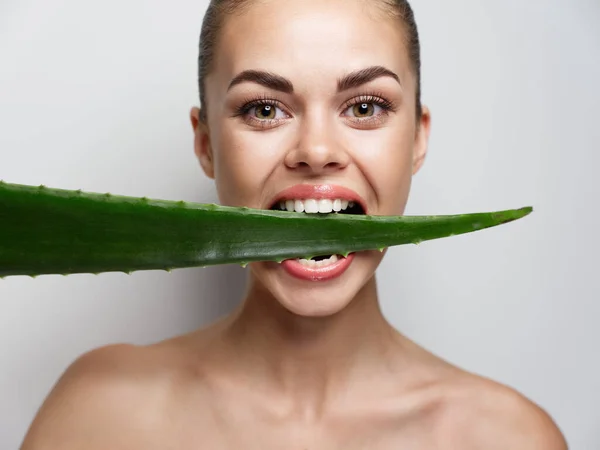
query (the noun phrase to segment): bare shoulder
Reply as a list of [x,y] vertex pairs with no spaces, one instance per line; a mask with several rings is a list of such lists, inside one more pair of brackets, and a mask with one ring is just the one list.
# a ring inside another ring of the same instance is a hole
[[568,450],[566,440],[554,421],[546,411],[514,389],[487,379],[468,374],[453,385],[444,414],[444,434],[454,443],[461,442],[461,448],[485,449],[489,450],[515,448],[522,450]]
[[165,399],[164,388],[171,374],[163,368],[168,367],[164,360],[167,356],[164,351],[154,346],[147,347],[119,344],[95,349],[80,356],[66,369],[44,402],[33,421],[22,445],[21,450],[86,448],[92,450],[98,448],[117,448],[128,441],[132,432],[142,434],[158,419],[156,415]]

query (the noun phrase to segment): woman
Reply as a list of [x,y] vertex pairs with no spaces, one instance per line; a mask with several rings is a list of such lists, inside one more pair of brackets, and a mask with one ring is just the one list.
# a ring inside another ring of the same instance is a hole
[[[379,309],[374,273],[386,252],[366,251],[347,256],[323,255],[318,262],[299,259],[281,263],[251,263],[248,291],[239,309],[209,328],[146,347],[123,345],[100,348],[80,357],[65,373],[37,415],[22,449],[281,449],[477,449],[566,450],[564,438],[546,413],[511,389],[463,371],[428,353],[392,328]],[[191,110],[196,154],[205,173],[215,181],[221,204],[293,210],[308,213],[351,212],[378,215],[403,214],[412,178],[426,158],[431,113],[420,102],[419,40],[411,9],[405,1],[363,0],[214,0],[206,14],[201,37],[200,73],[201,107]]]

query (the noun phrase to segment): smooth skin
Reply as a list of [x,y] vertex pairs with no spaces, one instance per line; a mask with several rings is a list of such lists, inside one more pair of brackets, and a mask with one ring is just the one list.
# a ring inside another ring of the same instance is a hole
[[[22,450],[283,449],[353,449],[566,450],[567,444],[553,421],[542,409],[508,387],[461,370],[424,350],[394,329],[384,318],[378,304],[375,272],[385,252],[359,252],[349,269],[338,279],[320,283],[295,279],[275,263],[250,263],[247,295],[238,310],[207,328],[149,346],[112,345],[83,354],[65,372],[40,409],[23,443]],[[197,107],[191,112],[196,154],[205,173],[215,180],[221,204],[265,208],[278,192],[297,183],[338,184],[356,190],[367,202],[370,214],[403,214],[413,177],[425,160],[430,129],[429,109],[416,118],[415,83],[399,23],[386,15],[374,2],[358,0],[265,0],[255,2],[242,14],[229,17],[221,34],[216,61],[207,80],[207,124],[200,121]],[[248,79],[229,85],[234,78],[246,70],[262,70],[288,80],[269,87]],[[372,69],[358,86],[337,85],[347,74],[381,66],[396,76]],[[268,104],[244,110],[247,101],[268,98]]]

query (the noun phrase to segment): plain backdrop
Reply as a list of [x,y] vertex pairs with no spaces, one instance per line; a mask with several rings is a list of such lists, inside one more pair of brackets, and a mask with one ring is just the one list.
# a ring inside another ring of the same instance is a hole
[[[416,178],[406,214],[448,214],[533,206],[536,211],[525,219],[493,229],[413,246],[393,247],[378,272],[382,306],[388,319],[405,334],[452,363],[512,386],[545,408],[556,420],[574,450],[600,450],[600,289],[598,281],[599,226],[600,108],[600,2],[596,0],[504,0],[412,0],[423,41],[423,101],[433,109],[433,130],[428,161]],[[197,104],[196,65],[198,36],[207,1],[191,0],[158,1],[0,0],[0,177],[8,182],[187,201],[217,201],[211,182],[205,178],[193,155],[189,108]],[[244,271],[238,267],[223,266],[204,269],[73,276],[10,277],[0,282],[0,449],[17,449],[38,407],[65,368],[82,352],[115,342],[150,343],[205,325],[235,306],[244,290]]]

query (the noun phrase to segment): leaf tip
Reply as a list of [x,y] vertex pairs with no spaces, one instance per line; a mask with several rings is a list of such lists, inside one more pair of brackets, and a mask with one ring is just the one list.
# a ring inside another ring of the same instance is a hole
[[520,214],[520,217],[524,217],[530,214],[534,211],[534,208],[531,206],[526,206],[528,207],[524,207],[519,210]]

